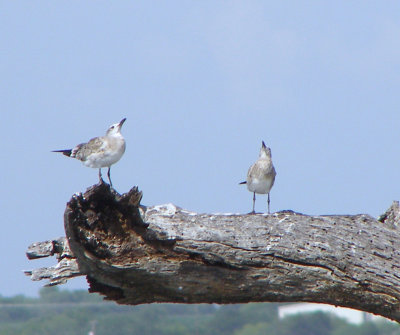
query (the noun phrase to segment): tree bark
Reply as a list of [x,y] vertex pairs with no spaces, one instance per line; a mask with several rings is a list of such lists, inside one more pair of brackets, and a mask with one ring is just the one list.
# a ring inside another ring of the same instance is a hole
[[90,188],[83,194],[74,195],[67,205],[64,217],[66,238],[31,245],[27,252],[29,259],[57,254],[59,263],[56,267],[27,271],[33,280],[50,279],[49,285],[59,284],[77,275],[86,275],[90,287],[89,291],[102,293],[106,298],[122,304],[137,304],[157,302],[198,303],[295,302],[317,302],[352,308],[380,315],[400,322],[400,236],[399,232],[400,214],[399,202],[395,202],[378,220],[366,214],[352,215],[310,216],[290,211],[283,211],[272,214],[198,214],[182,209],[171,204],[149,207],[140,206],[141,194],[136,187],[121,196],[105,184],[99,184]]

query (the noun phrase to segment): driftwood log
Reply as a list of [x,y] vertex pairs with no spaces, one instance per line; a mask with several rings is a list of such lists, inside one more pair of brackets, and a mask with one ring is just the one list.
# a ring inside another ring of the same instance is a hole
[[109,299],[125,305],[158,302],[198,303],[293,302],[317,302],[352,308],[380,315],[400,322],[400,210],[398,202],[394,202],[387,212],[378,219],[365,214],[357,215],[310,216],[290,211],[282,211],[270,215],[262,214],[198,214],[182,209],[171,204],[149,207],[140,206],[141,194],[136,187],[126,194],[119,195],[105,183],[90,187],[84,194],[75,194],[68,203],[64,217],[66,237],[46,242],[31,244],[26,255],[31,259],[57,255],[58,265],[26,272],[33,280],[50,279],[49,285],[57,285],[75,276],[86,275],[90,292],[98,292]]

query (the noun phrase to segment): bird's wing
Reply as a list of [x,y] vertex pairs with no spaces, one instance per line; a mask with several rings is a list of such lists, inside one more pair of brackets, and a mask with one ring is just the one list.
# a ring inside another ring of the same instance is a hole
[[276,175],[276,172],[274,167],[271,163],[271,169],[269,174],[271,177],[271,189],[274,184],[275,179]]
[[86,143],[82,143],[76,146],[72,151],[71,157],[74,157],[82,161],[84,161],[87,159],[89,155],[95,152],[100,152],[104,151],[104,142],[101,137],[95,137],[90,140],[90,141]]
[[248,171],[247,176],[248,178],[252,178],[256,177],[260,175],[260,166],[256,163],[252,165],[251,165]]
[[276,173],[276,172],[272,163],[270,162],[262,162],[258,161],[250,167],[248,171],[248,178],[262,178],[262,177],[275,179]]

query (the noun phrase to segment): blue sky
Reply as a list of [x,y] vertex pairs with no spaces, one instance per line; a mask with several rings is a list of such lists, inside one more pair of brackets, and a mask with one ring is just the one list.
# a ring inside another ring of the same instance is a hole
[[[6,296],[20,293],[35,295],[43,283],[31,283],[22,270],[54,263],[54,261],[26,261],[25,250],[30,243],[62,236],[65,204],[75,192],[82,191],[97,182],[97,171],[84,167],[80,162],[49,152],[55,149],[65,149],[103,134],[109,125],[127,117],[123,130],[127,143],[126,155],[112,169],[113,185],[121,194],[137,184],[144,193],[143,204],[153,205],[171,202],[192,211],[245,213],[251,210],[252,195],[239,182],[245,179],[248,167],[256,160],[262,139],[271,147],[277,175],[271,194],[271,211],[290,209],[308,214],[346,214],[367,213],[376,216],[384,212],[394,199],[400,199],[399,180],[400,20],[400,2],[338,1],[329,3],[316,1],[0,1],[0,103],[2,130],[0,210],[2,214],[0,294]],[[258,196],[256,210],[265,211],[266,196]],[[66,288],[86,287],[85,280],[74,280]]]

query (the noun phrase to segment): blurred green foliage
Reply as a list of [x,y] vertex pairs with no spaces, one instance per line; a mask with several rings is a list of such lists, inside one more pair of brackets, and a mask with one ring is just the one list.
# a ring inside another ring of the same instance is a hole
[[267,335],[400,335],[400,328],[397,324],[386,321],[368,322],[358,325],[350,324],[344,320],[327,313],[319,312],[289,316],[283,319],[278,318],[278,304],[268,303],[255,303],[232,305],[216,305],[202,304],[198,305],[180,304],[157,304],[133,306],[123,306],[104,301],[100,296],[81,290],[74,291],[62,290],[56,287],[42,289],[38,298],[28,298],[23,296],[7,297],[0,297],[0,335],[82,335],[94,330],[96,335],[151,335]]

